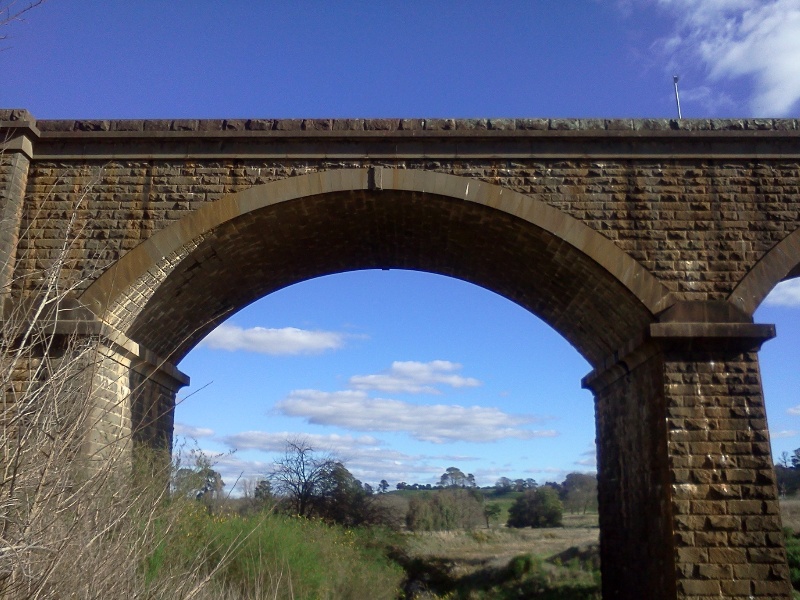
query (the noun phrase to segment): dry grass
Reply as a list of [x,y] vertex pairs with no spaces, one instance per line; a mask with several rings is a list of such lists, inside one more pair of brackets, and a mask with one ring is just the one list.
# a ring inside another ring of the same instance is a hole
[[[87,434],[99,421],[121,409],[120,404],[99,408],[91,390],[103,360],[101,340],[93,336],[65,336],[56,326],[63,317],[60,307],[71,298],[78,284],[69,281],[73,249],[81,243],[82,232],[73,217],[68,223],[58,257],[40,263],[41,269],[21,281],[10,281],[0,292],[0,301],[12,300],[12,289],[31,291],[32,304],[16,300],[4,304],[0,330],[0,597],[8,600],[142,598],[232,598],[212,582],[213,574],[199,555],[195,561],[148,582],[143,575],[143,565],[175,524],[179,507],[167,498],[170,458],[150,456],[137,463],[142,468],[134,474],[130,435],[111,440],[104,446],[93,440],[94,457],[88,453]],[[14,265],[0,264],[0,272],[9,272]],[[80,203],[91,193],[88,187],[81,196]],[[0,163],[4,159],[0,142]]]
[[795,497],[784,498],[780,500],[780,507],[783,526],[792,529],[793,532],[800,533],[800,496],[793,496]]
[[[547,591],[549,597],[581,598],[598,597],[598,538],[597,515],[565,515],[565,527],[534,529],[515,529],[503,527],[455,532],[430,532],[407,534],[409,585],[419,599],[456,598],[516,598]],[[519,574],[513,565],[530,564],[530,570]]]
[[423,558],[446,558],[469,569],[473,569],[482,566],[501,566],[507,564],[510,559],[521,554],[530,554],[543,559],[547,559],[574,547],[584,548],[598,543],[599,530],[597,524],[597,514],[592,515],[564,515],[564,527],[535,529],[512,529],[503,527],[470,531],[436,532],[422,532],[408,535],[408,551],[411,556]]
[[170,529],[172,507],[166,495],[170,464],[169,457],[141,460],[142,473],[133,474],[130,441],[124,437],[103,447],[100,459],[87,454],[86,435],[102,416],[90,391],[101,358],[98,339],[65,337],[52,334],[52,317],[43,318],[49,302],[57,303],[62,289],[55,283],[59,274],[45,274],[46,287],[40,299],[42,309],[6,318],[2,332],[0,422],[0,597],[14,599],[119,598],[199,597],[207,576],[200,561],[186,572],[148,583],[140,576],[143,560],[159,544],[159,536]]

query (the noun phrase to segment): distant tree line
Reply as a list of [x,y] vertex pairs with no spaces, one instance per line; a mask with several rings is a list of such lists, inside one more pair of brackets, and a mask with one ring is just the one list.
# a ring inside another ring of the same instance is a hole
[[777,486],[780,496],[788,496],[796,494],[800,488],[800,448],[794,450],[790,455],[788,452],[782,452],[775,467]]
[[500,503],[487,500],[513,493],[517,496],[509,509],[507,526],[520,528],[527,527],[549,527],[561,525],[564,510],[584,513],[597,510],[597,483],[595,474],[569,473],[562,483],[548,482],[540,487],[533,478],[512,480],[501,476],[493,488],[478,489],[473,478],[451,466],[441,477],[439,485],[434,486],[399,483],[397,489],[431,491],[427,493],[411,496],[405,524],[409,530],[416,531],[467,529],[483,526],[490,527],[491,520],[496,520],[502,512]]
[[494,486],[498,494],[506,494],[512,492],[522,492],[529,489],[535,489],[538,485],[536,481],[530,478],[526,479],[518,479],[512,480],[506,477],[502,477],[497,480]]
[[[377,486],[377,495],[371,485],[357,480],[340,459],[317,451],[305,440],[287,440],[283,456],[274,461],[271,471],[262,478],[245,482],[239,510],[254,511],[268,509],[304,518],[315,518],[347,526],[374,525],[379,524],[397,526],[399,517],[410,531],[432,531],[490,527],[503,513],[503,496],[512,495],[513,501],[508,511],[507,526],[512,527],[548,527],[561,525],[564,510],[586,513],[597,509],[597,484],[595,475],[570,472],[562,483],[548,482],[541,486],[533,479],[519,479],[499,478],[493,486],[478,488],[473,474],[465,473],[457,467],[448,467],[435,485],[398,483],[397,490],[423,491],[409,497],[407,510],[397,513],[397,505],[392,509],[381,498],[388,492],[389,484],[384,478]],[[202,501],[211,512],[221,503],[224,484],[219,473],[212,469],[209,461],[204,458],[192,468],[176,469],[172,491]]]

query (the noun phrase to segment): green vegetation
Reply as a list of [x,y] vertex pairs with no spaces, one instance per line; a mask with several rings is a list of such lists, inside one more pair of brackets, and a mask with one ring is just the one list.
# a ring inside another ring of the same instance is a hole
[[203,559],[202,575],[209,577],[212,588],[236,594],[241,598],[256,598],[268,593],[270,598],[304,599],[327,598],[398,598],[404,571],[387,557],[390,546],[397,538],[392,532],[377,528],[353,529],[328,524],[320,520],[266,513],[248,516],[233,514],[210,514],[199,502],[184,502],[179,515],[156,549],[143,562],[144,577],[149,582],[169,577],[170,573],[183,571],[199,557]]
[[[201,491],[219,488],[219,477],[201,456],[194,469],[176,469],[182,486],[173,485],[172,504],[180,507],[159,544],[141,564],[145,581],[156,583],[191,568],[208,582],[208,589],[231,599],[264,597],[302,599],[330,598],[453,599],[560,598],[586,600],[599,598],[599,568],[596,514],[584,515],[585,503],[579,503],[563,528],[560,497],[578,486],[521,484],[524,490],[480,489],[471,484],[471,478],[452,468],[442,476],[450,485],[429,490],[415,484],[389,494],[387,485],[378,486],[379,494],[355,480],[340,461],[318,456],[307,444],[295,441],[288,445],[286,455],[277,461],[272,478],[248,484],[245,498],[209,500],[215,495]],[[533,520],[538,529],[521,530],[501,528],[498,517],[508,513]],[[406,534],[388,528],[385,523],[399,522],[389,514],[405,515]],[[370,523],[353,527],[353,515],[361,514],[364,506],[369,506]],[[300,493],[310,488],[314,491],[301,499]]]
[[538,488],[525,491],[521,497],[516,500],[509,510],[508,526],[520,528],[525,527],[554,527],[562,525],[563,507],[557,491],[553,487],[545,486]]
[[407,528],[411,531],[426,531],[468,529],[481,526],[485,523],[487,518],[484,514],[483,496],[474,490],[460,489],[446,489],[431,493],[427,492],[415,496],[410,499],[406,520]]
[[800,537],[789,528],[784,528],[788,563],[790,571],[790,577],[792,585],[795,591],[796,596],[800,596],[800,566]]
[[402,561],[408,574],[406,589],[409,594],[406,598],[425,599],[454,599],[569,598],[590,599],[599,598],[599,558],[598,554],[596,520],[593,527],[587,527],[583,516],[578,526],[553,529],[480,529],[467,532],[441,532],[419,533],[408,539]]

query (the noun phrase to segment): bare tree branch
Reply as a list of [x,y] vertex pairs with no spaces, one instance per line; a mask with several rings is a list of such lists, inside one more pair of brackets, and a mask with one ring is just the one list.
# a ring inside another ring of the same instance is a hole
[[[10,26],[12,23],[24,20],[24,15],[33,9],[43,4],[47,0],[35,0],[24,3],[19,3],[18,0],[0,0],[0,32],[1,28]],[[0,41],[4,41],[9,37],[7,33],[0,33]]]

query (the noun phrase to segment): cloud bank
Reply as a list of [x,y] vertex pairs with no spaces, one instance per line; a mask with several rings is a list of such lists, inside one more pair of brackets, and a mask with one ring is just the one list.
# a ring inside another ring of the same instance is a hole
[[[749,102],[752,114],[768,116],[788,116],[800,100],[800,0],[657,0],[659,5],[676,18],[677,26],[671,37],[660,41],[661,50],[687,66],[694,60],[700,59],[711,81],[729,80],[744,77],[752,78],[755,90]],[[721,96],[707,101],[718,105],[727,103],[727,99]]]
[[258,450],[266,452],[284,452],[287,440],[301,439],[317,452],[336,454],[347,454],[357,448],[372,448],[380,446],[380,441],[371,436],[358,436],[331,434],[301,434],[286,432],[247,431],[223,437],[222,441],[232,447],[241,450]]
[[770,437],[773,439],[778,439],[789,438],[797,436],[799,432],[796,430],[783,430],[779,431],[774,431],[770,432]]
[[210,437],[214,435],[214,430],[209,428],[197,427],[175,421],[174,426],[174,435],[198,439],[199,438]]
[[[451,462],[455,457],[411,455],[385,447],[380,440],[370,436],[358,436],[327,434],[302,434],[287,432],[248,431],[221,438],[224,442],[233,448],[243,451],[252,450],[280,454],[284,451],[287,440],[299,439],[305,441],[321,455],[328,454],[345,461],[348,469],[355,477],[363,481],[374,483],[386,478],[392,485],[399,481],[416,481],[427,475],[434,479],[443,472],[442,462]],[[264,477],[271,467],[270,463],[247,460],[235,455],[226,455],[220,464],[223,477],[247,473],[248,478],[254,474]],[[433,465],[427,463],[434,460],[438,463]]]
[[352,376],[349,381],[349,386],[356,390],[374,390],[392,393],[421,393],[434,394],[441,392],[433,386],[438,384],[450,386],[455,388],[480,386],[480,380],[461,376],[455,373],[463,368],[460,364],[442,360],[435,360],[427,363],[412,361],[394,361],[388,371],[382,374],[362,375]]
[[553,437],[558,434],[553,430],[538,431],[521,428],[535,421],[534,417],[510,415],[496,408],[476,406],[466,407],[453,404],[424,405],[389,399],[369,398],[365,391],[357,390],[327,392],[316,390],[295,390],[285,399],[279,402],[276,407],[284,415],[303,418],[313,424],[339,427],[359,431],[405,432],[418,440],[436,443],[460,441],[475,442],[489,442],[510,438],[529,439],[539,437]]
[[796,307],[800,307],[800,278],[797,278],[779,283],[765,299],[764,304],[773,306]]
[[344,346],[346,334],[336,332],[315,330],[305,330],[292,327],[280,328],[268,328],[256,327],[248,329],[244,329],[232,324],[223,323],[202,340],[201,345],[211,349],[233,351],[241,350],[245,351],[271,355],[319,354],[325,351],[338,349]]

